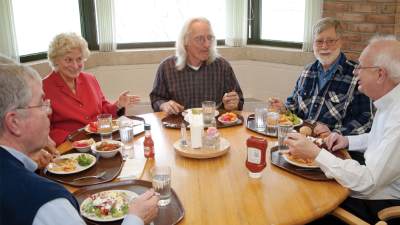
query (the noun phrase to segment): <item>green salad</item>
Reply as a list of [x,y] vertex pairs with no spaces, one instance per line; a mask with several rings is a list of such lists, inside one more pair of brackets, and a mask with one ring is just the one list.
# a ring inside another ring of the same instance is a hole
[[77,158],[78,164],[81,166],[87,166],[91,164],[93,159],[89,156],[85,154],[80,154]]

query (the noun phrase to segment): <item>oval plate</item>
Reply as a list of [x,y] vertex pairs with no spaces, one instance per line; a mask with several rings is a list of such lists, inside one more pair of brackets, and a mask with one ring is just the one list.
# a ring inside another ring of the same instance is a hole
[[47,167],[47,170],[52,173],[54,174],[63,175],[78,173],[80,172],[88,169],[94,165],[95,165],[96,161],[96,157],[93,156],[93,155],[85,153],[71,153],[69,154],[62,155],[61,154],[60,159],[69,159],[73,158],[76,159],[79,155],[83,154],[91,158],[92,160],[91,164],[90,164],[86,166],[80,166],[78,162],[76,162],[76,166],[75,170],[71,171],[60,171],[54,170],[54,163],[50,163]]
[[173,145],[176,152],[177,153],[185,157],[191,158],[202,159],[213,158],[218,157],[225,154],[229,151],[230,147],[230,145],[229,141],[224,138],[220,137],[220,148],[215,150],[213,149],[193,149],[189,146],[186,147],[182,146],[180,140],[176,141]]
[[[108,222],[115,221],[123,219],[126,215],[125,215],[118,217],[114,217],[108,218],[110,217],[105,218],[99,217],[95,215],[89,214],[83,211],[83,206],[87,204],[90,200],[90,196],[89,196],[81,203],[80,208],[81,215],[91,220],[98,222]],[[134,198],[135,198],[139,195],[134,192],[126,190],[107,190],[109,191],[104,191],[96,193],[93,195],[97,195],[103,192],[113,193],[118,192],[123,192],[127,194],[130,200],[128,202]]]
[[319,168],[319,166],[315,164],[315,162],[312,163],[314,164],[307,164],[299,161],[295,161],[289,158],[285,152],[283,155],[282,153],[282,157],[289,163],[296,166],[304,168]]

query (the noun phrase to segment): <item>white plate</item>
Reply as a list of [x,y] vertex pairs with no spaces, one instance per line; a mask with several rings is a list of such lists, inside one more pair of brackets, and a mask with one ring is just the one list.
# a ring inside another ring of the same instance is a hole
[[300,122],[300,123],[292,125],[295,127],[301,126],[303,124],[303,120],[299,118]]
[[[84,200],[81,204],[80,207],[80,211],[81,215],[91,220],[98,222],[108,222],[115,221],[123,219],[126,215],[126,214],[122,216],[118,217],[113,217],[110,215],[106,217],[99,217],[94,214],[88,213],[86,213],[83,209],[83,207],[87,204],[91,202],[91,200],[90,196]],[[132,199],[137,197],[139,195],[134,192],[126,190],[107,190],[109,191],[104,191],[93,194],[93,195],[97,195],[104,194],[108,195],[112,193],[120,193],[122,192],[127,194],[129,198],[127,202],[129,205],[129,203]]]
[[319,168],[319,166],[314,163],[312,164],[314,165],[311,165],[297,161],[294,161],[289,158],[285,152],[283,155],[282,153],[282,157],[289,163],[296,166],[304,168]]
[[80,166],[78,162],[76,162],[76,168],[75,170],[66,172],[67,171],[57,171],[53,170],[54,163],[50,163],[47,167],[47,170],[52,173],[61,175],[72,174],[80,172],[90,168],[91,167],[96,163],[96,157],[92,156],[94,155],[83,153],[71,153],[69,154],[61,155],[60,157],[61,159],[68,158],[72,158],[77,159],[79,155],[83,154],[91,158],[92,159],[92,163],[86,166]]
[[[192,117],[193,116],[192,113],[192,109],[196,109],[201,111],[202,113],[202,108],[192,108],[190,109],[186,109],[186,110],[182,112],[182,116],[183,116],[185,121],[189,123],[191,123]],[[219,111],[217,110],[216,109],[214,115],[215,117],[219,115]],[[201,120],[203,120],[202,118],[202,114],[200,114],[201,118]]]
[[[113,120],[112,128],[112,132],[118,131],[119,130],[119,126],[116,124],[118,124],[117,120]],[[99,132],[94,132],[89,129],[90,125],[88,123],[84,128],[85,131],[89,133],[99,134],[97,133]]]
[[222,114],[219,118],[218,116],[218,121],[225,125],[229,125],[237,123],[237,122],[239,119],[240,118],[236,117],[236,120],[232,121],[226,121],[222,120]]

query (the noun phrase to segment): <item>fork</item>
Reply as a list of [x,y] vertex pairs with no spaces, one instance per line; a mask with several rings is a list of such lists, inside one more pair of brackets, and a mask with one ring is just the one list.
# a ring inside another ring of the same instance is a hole
[[83,179],[92,178],[99,179],[103,179],[106,174],[106,171],[104,171],[98,174],[93,176],[89,176],[81,177],[73,179],[73,182]]

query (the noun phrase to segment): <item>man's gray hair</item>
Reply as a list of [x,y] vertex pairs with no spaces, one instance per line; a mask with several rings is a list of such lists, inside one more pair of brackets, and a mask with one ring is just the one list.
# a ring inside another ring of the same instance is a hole
[[17,63],[13,60],[0,53],[0,64],[15,64]]
[[[188,44],[190,36],[192,31],[191,29],[191,25],[196,22],[200,22],[205,23],[209,26],[211,35],[215,36],[210,23],[209,20],[203,17],[195,17],[197,18],[192,18],[186,21],[183,26],[177,40],[175,45],[176,49],[176,55],[177,59],[176,63],[176,67],[178,70],[182,70],[186,65],[187,61],[187,52],[185,46]],[[207,64],[211,63],[216,59],[218,55],[216,47],[217,46],[216,42],[216,38],[214,41],[212,41],[209,53],[209,56],[207,60]]]
[[372,58],[371,60],[374,66],[378,66],[384,68],[387,72],[390,78],[398,84],[400,81],[400,42],[396,38],[396,36],[392,35],[376,35],[370,39],[369,44],[370,45],[380,42],[387,41],[397,43],[394,45],[386,45],[377,52],[376,51],[369,53]]
[[328,29],[333,28],[334,28],[338,37],[340,37],[341,33],[341,28],[340,21],[334,18],[330,17],[326,17],[319,20],[313,27],[313,39],[317,35]]
[[0,133],[1,135],[4,129],[3,125],[4,121],[4,117],[6,113],[17,108],[26,107],[29,103],[32,97],[32,91],[30,85],[31,83],[36,82],[41,83],[41,78],[39,74],[33,69],[29,67],[24,65],[14,64],[0,64]]

